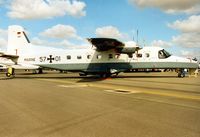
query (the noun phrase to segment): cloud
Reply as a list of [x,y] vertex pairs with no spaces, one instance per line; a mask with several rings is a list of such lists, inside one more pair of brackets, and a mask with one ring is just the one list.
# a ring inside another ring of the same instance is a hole
[[196,57],[200,62],[200,50],[194,50],[188,51],[190,50],[183,50],[185,49],[181,50],[181,55],[188,58],[193,58]]
[[46,45],[47,41],[43,40],[39,39],[41,38],[35,37],[31,39],[31,43],[34,45]]
[[7,33],[8,35],[7,30],[0,29],[0,50],[5,49],[6,49],[7,43]]
[[65,25],[60,24],[56,25],[48,29],[43,32],[40,33],[41,37],[42,36],[53,38],[57,38],[64,39],[64,38],[69,39],[73,38],[76,39],[80,39],[82,38],[78,36],[75,28],[69,25]]
[[4,4],[6,1],[4,0],[0,0],[0,6]]
[[172,43],[161,40],[155,40],[153,41],[152,41],[150,45],[152,46],[159,47],[166,47],[164,48],[172,46]]
[[7,37],[8,33],[8,31],[6,30],[0,29],[0,37]]
[[[34,37],[31,41],[31,43],[35,45],[46,46],[56,47],[61,46],[67,48],[84,48],[88,47],[88,44],[86,44],[85,39],[84,39],[77,35],[76,29],[72,26],[68,25],[58,24],[59,25],[51,26],[53,27],[47,29],[40,33],[38,34],[49,39],[46,39],[45,40],[37,37]],[[73,39],[73,42],[69,41],[72,39]],[[54,39],[50,39],[48,38],[53,38]],[[58,40],[59,38],[59,42]]]
[[180,34],[172,37],[172,42],[180,46],[185,47],[192,48],[196,48],[200,47],[200,26],[200,15],[192,15],[194,16],[190,16],[188,19],[182,20],[178,20],[170,24],[168,24],[169,27],[180,31],[182,33]]
[[172,38],[172,41],[176,44],[183,47],[194,48],[199,48],[200,46],[200,38],[199,40],[200,36],[200,33],[184,33],[177,36],[173,36]]
[[166,12],[166,13],[173,14],[182,13],[191,14],[195,14],[200,13],[200,1],[198,0],[129,0],[130,3],[138,6],[143,8],[148,7],[156,7]]
[[86,6],[87,5],[83,2],[76,0],[12,0],[11,3],[9,7],[10,11],[6,14],[11,18],[24,19],[43,19],[43,18],[47,19],[52,18],[58,16],[62,16],[69,15],[75,17],[79,17],[84,16],[86,15],[86,11],[84,11],[84,9]]
[[34,37],[31,41],[31,42],[33,45],[48,46],[62,46],[69,47],[74,45],[67,40],[63,40],[58,42],[52,41],[54,42],[51,41],[43,40],[37,37]]
[[180,30],[181,32],[185,33],[192,32],[196,32],[200,33],[200,15],[192,15],[194,16],[190,16],[187,20],[178,20],[171,24],[168,24],[168,26],[174,29]]
[[98,37],[102,37],[117,38],[121,38],[122,36],[118,29],[116,27],[110,26],[104,26],[106,27],[97,28],[95,33],[97,36]]
[[7,44],[7,40],[3,38],[0,38],[0,50],[6,49]]
[[37,37],[34,37],[31,41],[32,44],[35,45],[41,46],[54,47],[62,46],[63,47],[73,49],[81,49],[79,48],[84,49],[92,46],[87,42],[87,43],[83,41],[81,44],[79,44],[71,43],[71,42],[67,40],[55,41],[43,40]]
[[98,28],[97,28],[95,32],[96,36],[99,37],[113,38],[120,39],[129,39],[129,38],[128,34],[122,33],[118,30],[118,28],[111,26],[106,26]]
[[200,39],[199,20],[199,16],[192,16],[187,19],[188,20],[178,21],[173,22],[175,23],[169,24],[168,25],[168,26],[174,29],[176,29],[180,31],[182,33],[176,36],[173,36],[171,42],[167,42],[160,40],[154,40],[151,44],[152,46],[167,47],[174,45],[181,46],[179,47],[192,48],[196,48],[196,49],[200,47]]

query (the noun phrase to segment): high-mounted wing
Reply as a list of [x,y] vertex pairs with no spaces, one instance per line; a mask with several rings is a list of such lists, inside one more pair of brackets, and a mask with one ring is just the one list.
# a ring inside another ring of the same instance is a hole
[[112,49],[117,49],[122,48],[126,45],[125,44],[115,39],[109,38],[89,38],[88,41],[97,48],[97,51],[106,51]]
[[89,38],[88,41],[94,46],[95,46],[97,51],[106,51],[111,49],[115,49],[115,50],[117,53],[128,54],[130,58],[131,57],[133,56],[131,55],[140,49],[142,48],[138,47],[136,43],[134,44],[130,44],[132,45],[128,44],[128,45],[121,42],[115,39],[109,38]]

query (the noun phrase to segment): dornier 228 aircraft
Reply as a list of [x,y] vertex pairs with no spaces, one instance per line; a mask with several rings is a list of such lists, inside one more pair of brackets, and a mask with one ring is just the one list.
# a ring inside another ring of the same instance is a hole
[[8,67],[8,70],[6,74],[9,77],[14,75],[14,69],[33,69],[46,68],[76,72],[80,72],[80,74],[85,76],[91,74],[97,74],[103,77],[107,77],[113,74],[117,74],[131,69],[169,69],[178,69],[178,76],[184,76],[181,70],[185,69],[189,69],[191,75],[198,67],[198,63],[190,59],[174,56],[169,53],[164,49],[159,47],[146,47],[142,48],[138,47],[136,43],[133,42],[129,43],[123,43],[115,39],[107,38],[89,38],[88,40],[91,44],[93,48],[87,49],[71,49],[73,50],[65,49],[67,50],[53,48],[49,47],[39,46],[35,46],[31,44],[22,26],[14,25],[8,27],[8,44],[6,53],[0,52],[0,57],[10,59],[13,61],[13,64],[6,64],[6,62],[0,62]]

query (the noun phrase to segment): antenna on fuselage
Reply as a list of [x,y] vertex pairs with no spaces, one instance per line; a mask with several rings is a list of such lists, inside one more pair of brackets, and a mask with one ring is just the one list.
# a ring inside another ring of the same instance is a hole
[[136,32],[137,38],[137,45],[138,43],[138,35],[139,33],[137,28],[137,34]]
[[143,42],[144,48],[146,45],[145,46],[146,41],[145,38],[143,38]]

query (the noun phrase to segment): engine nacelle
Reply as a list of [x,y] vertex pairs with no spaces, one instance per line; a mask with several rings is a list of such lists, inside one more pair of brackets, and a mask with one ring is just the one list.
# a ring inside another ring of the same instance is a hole
[[126,54],[131,54],[135,53],[135,52],[137,49],[137,47],[125,47],[123,48],[122,48],[118,50],[120,54],[121,53]]
[[124,47],[121,47],[117,49],[119,53],[126,54],[130,55],[128,56],[131,57],[132,57],[132,53],[133,54],[138,50],[140,49],[137,44],[133,41],[128,41],[130,42],[126,42]]

